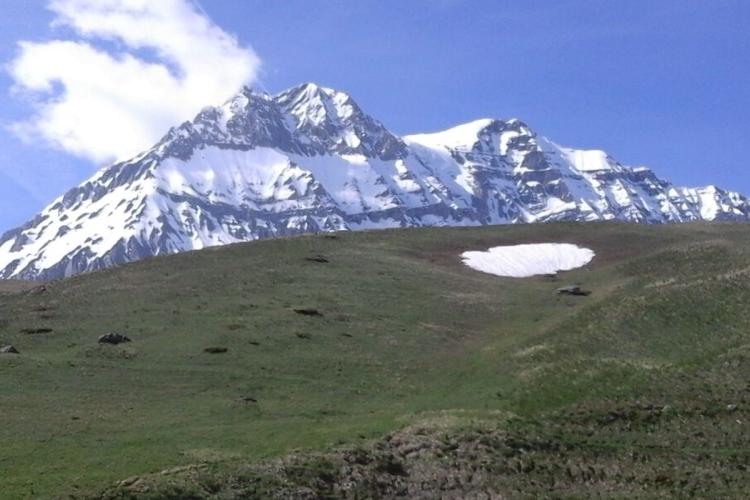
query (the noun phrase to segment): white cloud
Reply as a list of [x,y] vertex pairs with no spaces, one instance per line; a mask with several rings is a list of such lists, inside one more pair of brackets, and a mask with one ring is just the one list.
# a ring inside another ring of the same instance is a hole
[[36,112],[29,120],[12,125],[18,134],[29,140],[41,139],[68,152],[100,162],[127,158],[152,145],[171,127],[191,118],[206,105],[220,103],[255,79],[260,62],[252,49],[240,46],[236,39],[211,22],[191,0],[50,0],[48,7],[55,15],[54,27],[69,28],[75,35],[74,40],[57,40],[41,43],[25,41],[19,43],[19,53],[8,67],[18,93],[31,99]]

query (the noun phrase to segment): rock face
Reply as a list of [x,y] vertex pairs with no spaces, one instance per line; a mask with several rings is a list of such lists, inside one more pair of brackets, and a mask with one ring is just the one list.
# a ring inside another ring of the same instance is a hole
[[124,335],[116,333],[108,333],[103,335],[98,338],[98,343],[117,345],[122,343],[126,343],[131,342],[131,339]]
[[6,345],[8,346],[4,346],[0,347],[0,354],[19,354],[19,352],[15,347],[11,345]]
[[653,223],[705,220],[750,220],[750,202],[741,195],[714,187],[692,189],[675,187],[645,167],[627,168],[602,151],[581,151],[560,146],[539,135],[520,120],[481,119],[438,133],[399,137],[364,112],[348,94],[307,83],[273,96],[244,89],[222,106],[205,108],[195,119],[170,130],[158,144],[134,158],[103,169],[86,182],[62,195],[32,220],[0,237],[0,278],[53,279],[149,257],[238,242],[304,233],[398,227],[500,224],[564,220],[585,221],[612,220]]

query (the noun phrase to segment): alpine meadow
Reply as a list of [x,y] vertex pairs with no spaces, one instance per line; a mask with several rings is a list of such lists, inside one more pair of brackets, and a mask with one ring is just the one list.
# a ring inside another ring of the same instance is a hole
[[223,0],[47,0],[36,5],[7,0],[0,32],[0,119],[0,489],[0,499],[162,500],[327,499],[746,498],[750,487],[750,205],[745,149],[750,92],[747,88],[750,8],[732,0],[599,2],[592,0],[354,2]]

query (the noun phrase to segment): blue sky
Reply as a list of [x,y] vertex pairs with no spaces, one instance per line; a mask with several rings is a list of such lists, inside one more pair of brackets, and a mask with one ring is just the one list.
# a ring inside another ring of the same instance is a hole
[[[746,174],[750,132],[750,2],[739,0],[557,0],[553,1],[449,0],[309,1],[201,0],[202,8],[218,27],[237,36],[242,47],[251,46],[263,63],[256,84],[274,93],[307,80],[350,92],[363,108],[398,133],[432,131],[481,117],[518,117],[555,142],[574,147],[603,149],[625,164],[649,165],[661,176],[681,185],[716,184],[750,194],[750,175]],[[33,111],[27,100],[11,93],[13,79],[5,72],[0,81],[0,175],[0,231],[24,221],[58,194],[92,174],[101,164],[34,141],[20,141],[6,126],[29,118]],[[18,56],[17,42],[71,38],[74,34],[49,26],[54,17],[42,0],[4,0],[0,29],[0,57],[6,64]]]

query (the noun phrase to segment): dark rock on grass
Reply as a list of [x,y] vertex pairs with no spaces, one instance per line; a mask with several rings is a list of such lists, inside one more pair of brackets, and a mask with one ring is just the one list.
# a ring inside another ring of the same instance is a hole
[[19,354],[19,352],[15,347],[11,345],[7,345],[0,348],[0,354]]
[[321,317],[324,315],[317,310],[318,309],[306,308],[302,308],[300,309],[294,309],[294,312],[301,315],[308,316],[317,317]]
[[258,402],[256,398],[247,396],[249,397],[243,397],[238,400],[245,403],[256,403]]
[[25,328],[20,330],[21,333],[26,334],[32,335],[39,334],[52,333],[54,329],[45,327],[43,328]]
[[108,333],[99,337],[97,341],[101,344],[104,343],[113,345],[117,345],[123,343],[131,342],[131,339],[124,335],[116,333]]
[[320,255],[319,255],[311,257],[307,257],[306,260],[310,262],[323,263],[329,263],[328,259]]
[[224,347],[209,347],[204,349],[204,352],[211,354],[222,354],[228,352],[228,348]]
[[559,288],[556,291],[558,295],[581,296],[587,296],[591,294],[591,292],[583,289],[578,285],[570,285],[572,286],[567,286]]
[[296,335],[298,338],[307,340],[311,339],[311,336],[309,334],[305,333],[296,333]]

